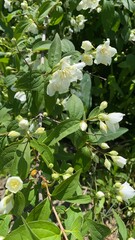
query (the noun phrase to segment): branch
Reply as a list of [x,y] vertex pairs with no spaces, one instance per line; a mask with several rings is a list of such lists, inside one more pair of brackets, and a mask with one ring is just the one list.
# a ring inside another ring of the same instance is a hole
[[48,184],[48,183],[45,177],[41,176],[40,176],[45,184],[46,188],[47,196],[51,204],[52,208],[52,210],[55,216],[60,228],[65,240],[68,240],[67,236],[65,232],[65,230],[58,215],[54,205],[53,204],[51,197],[51,195],[49,191]]

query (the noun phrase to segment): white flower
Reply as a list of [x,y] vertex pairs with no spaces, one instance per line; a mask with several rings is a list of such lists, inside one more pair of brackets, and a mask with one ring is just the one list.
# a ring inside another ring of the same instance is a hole
[[0,214],[8,214],[12,209],[14,205],[13,194],[11,194],[3,198],[0,202]]
[[96,49],[96,54],[95,61],[93,61],[97,64],[100,64],[101,63],[105,65],[110,65],[112,60],[112,58],[117,52],[118,51],[114,48],[110,46],[110,39],[106,39],[108,40],[104,42],[104,44],[99,45]]
[[129,240],[135,240],[135,238],[130,237],[130,238],[127,239]]
[[91,50],[93,47],[92,43],[90,41],[86,40],[87,41],[83,41],[81,47],[85,52],[86,50],[86,52]]
[[4,240],[6,238],[4,236],[0,236],[0,240]]
[[11,1],[7,0],[4,0],[4,7],[6,10],[7,8],[10,13],[13,9],[13,7],[11,5]]
[[79,14],[81,15],[76,16],[75,18],[71,18],[71,22],[70,20],[72,27],[73,25],[74,31],[75,32],[81,32],[79,31],[83,29],[85,25],[83,24],[88,20],[85,19],[83,15]]
[[86,65],[91,66],[93,63],[93,56],[91,54],[87,54],[85,53],[83,54],[82,55],[82,60]]
[[28,8],[28,4],[27,1],[23,1],[21,4],[21,8],[24,10],[26,10]]
[[121,156],[111,156],[111,157],[115,164],[121,168],[125,167],[123,166],[126,165],[127,161],[127,159],[126,159]]
[[14,98],[18,100],[22,103],[24,103],[26,100],[26,96],[25,92],[21,91],[18,91],[14,96]]
[[96,194],[97,198],[101,199],[102,198],[106,195],[101,191],[98,191]]
[[22,119],[19,123],[19,127],[25,130],[27,130],[29,126],[29,124],[28,120],[24,119]]
[[38,35],[38,30],[37,25],[33,22],[32,22],[27,30],[32,33],[36,35],[37,33]]
[[85,10],[89,8],[92,10],[98,7],[99,3],[100,0],[82,0],[77,7],[77,10],[80,11],[81,9]]
[[135,190],[128,184],[130,183],[125,182],[123,185],[122,183],[119,189],[119,193],[123,200],[127,202],[128,202],[128,199],[130,199],[134,197],[135,195]]
[[19,191],[23,188],[23,183],[20,177],[16,176],[12,176],[14,177],[10,177],[8,178],[6,183],[6,187],[9,191],[13,193],[17,193]]
[[86,130],[88,126],[86,122],[85,121],[81,121],[80,124],[80,128],[82,131],[86,131]]
[[131,41],[135,41],[135,29],[132,29],[130,33],[129,40]]
[[125,115],[126,114],[116,112],[108,114],[106,119],[105,122],[107,126],[110,131],[115,132],[119,129],[119,123],[123,118]]
[[58,70],[52,74],[52,78],[49,82],[48,86],[47,87],[47,93],[49,96],[53,96],[57,90],[60,94],[68,92],[71,82],[76,82],[77,80],[81,80],[83,77],[82,71],[81,71],[85,65],[83,62],[71,65],[71,63],[70,56],[69,56],[62,58],[59,64],[59,70]]

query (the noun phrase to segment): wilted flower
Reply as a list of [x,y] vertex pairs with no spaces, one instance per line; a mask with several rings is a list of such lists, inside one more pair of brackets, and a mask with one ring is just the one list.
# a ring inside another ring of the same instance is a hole
[[122,183],[119,189],[119,194],[122,198],[124,201],[128,202],[128,199],[130,199],[134,197],[135,195],[135,190],[128,184],[130,183],[125,182],[123,185]]
[[81,47],[85,52],[86,52],[90,51],[93,47],[92,43],[90,41],[86,40],[87,41],[83,41]]
[[92,10],[98,7],[99,3],[100,0],[82,0],[77,7],[77,10],[80,11],[81,9],[85,10],[89,8]]
[[47,93],[49,96],[53,96],[57,90],[60,94],[65,93],[69,90],[70,83],[72,82],[76,82],[77,80],[81,80],[83,77],[83,75],[81,71],[85,65],[86,64],[82,62],[71,65],[71,62],[70,57],[72,56],[68,56],[61,59],[61,60],[59,64],[59,70],[58,70],[52,74],[52,78],[49,83],[47,87]]
[[21,91],[18,91],[14,96],[14,98],[18,100],[22,103],[24,103],[26,100],[26,96],[25,92]]
[[3,198],[0,202],[0,214],[8,214],[12,209],[14,205],[13,194],[11,194]]
[[127,161],[127,159],[126,159],[121,156],[111,156],[111,157],[115,164],[121,168],[125,167],[123,166],[126,165]]
[[114,48],[110,46],[110,39],[106,39],[108,40],[104,42],[104,44],[99,45],[96,49],[96,54],[95,61],[93,61],[97,64],[100,64],[101,63],[105,65],[110,65],[112,60],[112,58],[117,52],[118,51]]
[[97,198],[101,199],[102,198],[106,195],[101,191],[98,191],[96,194]]
[[84,27],[85,25],[83,24],[87,21],[84,16],[80,14],[81,15],[79,15],[74,18],[72,16],[70,23],[71,21],[71,26],[73,26],[74,30],[74,32],[80,32],[80,29],[81,31]]
[[19,137],[20,135],[20,133],[16,131],[10,131],[8,134],[8,135],[10,138],[14,137],[12,138],[16,137]]
[[7,8],[10,13],[13,9],[12,4],[11,6],[11,1],[9,0],[4,0],[4,7],[6,10]]
[[81,121],[80,124],[80,128],[82,131],[86,131],[86,130],[88,126],[86,122],[85,121]]
[[10,177],[8,178],[6,183],[6,187],[9,191],[13,193],[17,193],[19,191],[23,188],[23,183],[20,177],[16,176],[12,176],[14,177]]
[[29,126],[29,124],[28,120],[24,119],[22,119],[19,123],[19,127],[25,130],[27,130]]

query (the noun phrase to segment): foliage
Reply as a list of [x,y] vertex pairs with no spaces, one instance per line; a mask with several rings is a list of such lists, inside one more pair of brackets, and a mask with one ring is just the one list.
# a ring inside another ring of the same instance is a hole
[[[96,5],[89,1],[69,0],[63,1],[42,0],[18,1],[0,0],[0,110],[0,176],[8,179],[9,183],[0,204],[0,233],[6,240],[59,239],[81,240],[86,238],[93,240],[103,240],[113,232],[113,227],[108,227],[107,223],[112,217],[117,227],[119,238],[124,240],[131,236],[135,238],[134,216],[134,201],[135,191],[127,182],[134,186],[134,171],[135,147],[133,125],[135,114],[134,107],[135,99],[134,95],[135,75],[135,68],[134,64],[135,56],[135,1],[104,0],[96,1]],[[23,188],[17,185],[23,181]],[[16,182],[11,183],[11,179]]]

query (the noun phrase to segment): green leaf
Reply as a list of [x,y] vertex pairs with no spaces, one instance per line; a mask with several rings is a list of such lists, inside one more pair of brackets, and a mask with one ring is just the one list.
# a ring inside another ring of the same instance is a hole
[[11,145],[10,145],[3,150],[0,155],[0,167],[1,173],[10,173],[10,171],[12,166],[13,160],[14,162],[14,157],[16,149],[18,145],[18,143],[16,143]]
[[78,171],[70,177],[69,178],[65,180],[57,186],[55,188],[53,192],[52,193],[52,197],[56,199],[63,200],[67,200],[67,199],[72,197],[75,192],[77,187],[79,184],[79,179],[81,171],[80,170]]
[[73,44],[70,40],[66,39],[62,39],[61,43],[62,45],[62,52],[67,53],[73,51],[75,51],[75,48]]
[[90,203],[91,199],[92,198],[88,195],[79,195],[77,196],[73,196],[72,198],[68,198],[68,199],[64,201],[76,204],[86,204]]
[[97,120],[97,117],[101,111],[100,112],[99,106],[98,106],[94,108],[90,113],[88,117],[89,120],[91,121],[95,121],[96,118]]
[[127,231],[126,226],[118,214],[113,210],[113,213],[116,220],[118,226],[118,230],[120,235],[120,239],[123,240],[127,240]]
[[17,39],[19,39],[26,30],[27,32],[27,30],[30,26],[32,22],[31,23],[31,19],[27,18],[29,19],[27,19],[20,21],[19,22],[16,26],[15,32],[14,33],[14,37]]
[[103,3],[101,14],[102,20],[102,24],[104,29],[106,33],[110,32],[111,27],[113,23],[114,15],[114,2],[110,0],[108,1],[109,0],[104,0]]
[[73,94],[69,99],[66,105],[66,109],[67,109],[69,113],[69,117],[73,119],[81,119],[84,113],[84,107],[82,101],[77,96]]
[[92,103],[91,87],[91,79],[90,74],[86,73],[85,73],[83,77],[83,78],[80,83],[81,87],[81,91],[82,95],[81,94],[82,101],[84,102],[84,106],[85,105],[87,110],[91,107]]
[[34,208],[30,213],[26,220],[27,222],[41,220],[48,220],[49,217],[51,212],[50,205],[50,203],[47,197],[46,199],[45,199],[40,203],[36,206]]
[[[60,229],[54,224],[50,222],[44,221],[35,221],[33,222],[29,222],[29,224],[28,225],[34,235],[34,237],[41,240],[61,240],[61,236]],[[30,237],[30,235],[26,229],[24,225],[22,226],[21,226],[7,235],[5,239],[6,240],[32,240],[35,238],[32,239]]]
[[37,141],[33,139],[33,140],[30,141],[30,146],[38,151],[42,157],[47,166],[51,163],[54,163],[54,158],[52,153],[49,147],[46,145],[42,143],[42,144]]
[[45,143],[49,143],[50,146],[54,145],[62,139],[71,134],[74,132],[76,132],[80,127],[80,121],[76,120],[71,120],[69,119],[64,121],[54,128],[54,129],[44,141]]
[[47,1],[43,2],[41,6],[40,6],[38,10],[38,14],[37,19],[40,21],[44,20],[47,16],[51,10],[57,3],[58,2],[50,1]]
[[113,140],[118,138],[122,135],[126,133],[128,130],[127,128],[119,128],[116,132],[112,133],[114,132],[109,131],[100,138],[97,143],[101,143]]
[[8,234],[9,230],[9,225],[11,221],[12,217],[11,215],[2,215],[4,216],[0,216],[0,235],[2,236],[6,236]]
[[54,11],[52,12],[51,13],[50,20],[50,24],[48,25],[53,26],[54,26],[58,24],[62,21],[64,14],[63,10],[61,6],[56,6],[56,8],[52,10]]
[[47,41],[39,41],[34,44],[32,49],[33,53],[47,50],[49,49],[51,45],[51,41],[49,40],[45,40]]
[[14,209],[13,207],[12,213],[16,216],[21,216],[21,215],[23,212],[25,205],[25,198],[22,192],[17,192],[14,197]]
[[28,224],[22,216],[22,220],[26,229],[26,230],[28,233],[28,235],[30,240],[40,240],[37,236],[32,230]]
[[14,155],[14,159],[12,163],[11,172],[12,175],[18,175],[23,179],[24,179],[28,176],[30,168],[31,159],[30,152],[30,147],[29,143],[27,139],[24,139],[24,141],[18,145],[18,146]]
[[90,235],[91,233],[92,240],[104,240],[111,232],[109,228],[101,224],[99,224],[89,219],[87,219],[87,224],[89,229]]
[[127,8],[129,11],[134,12],[135,12],[135,3],[131,0],[121,0],[125,8]]
[[83,240],[83,238],[80,232],[82,225],[82,217],[80,216],[78,216],[73,223],[72,226],[71,230],[70,230],[72,234],[75,238],[75,239],[79,240]]
[[52,68],[57,64],[58,64],[61,59],[62,50],[61,49],[61,42],[60,38],[58,34],[56,34],[54,39],[52,43],[48,52],[48,62],[51,68],[52,66]]

